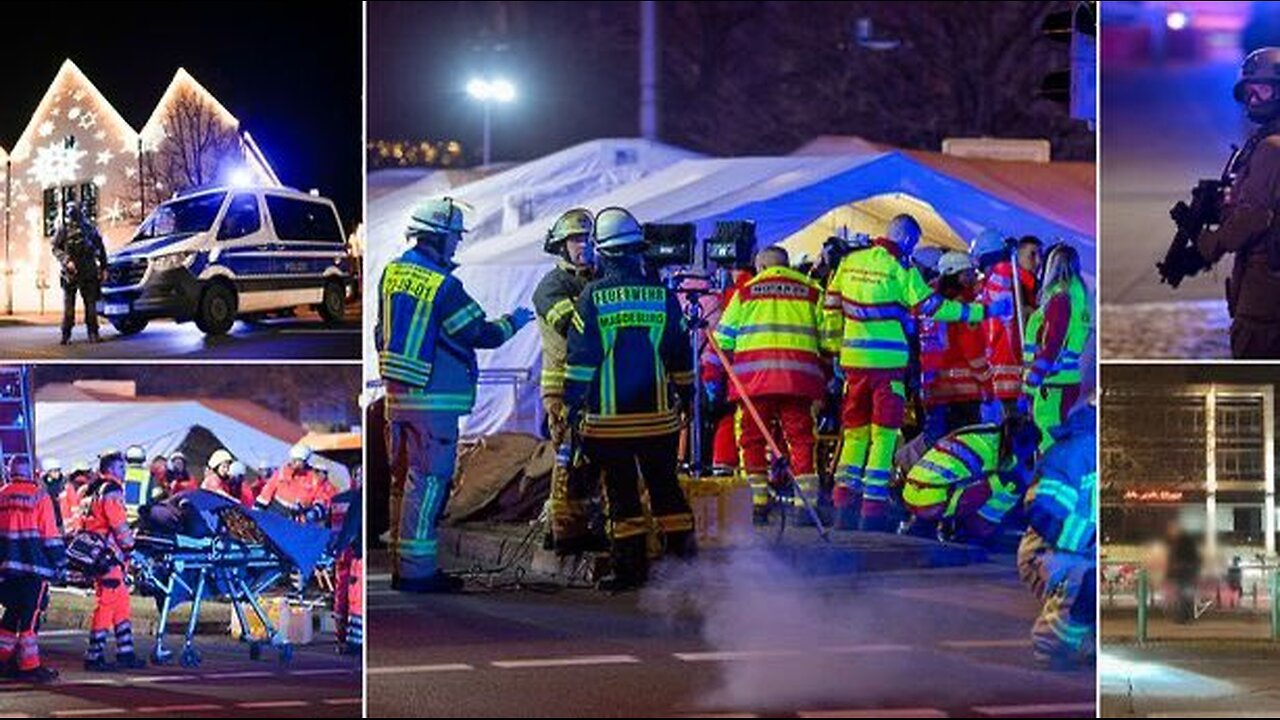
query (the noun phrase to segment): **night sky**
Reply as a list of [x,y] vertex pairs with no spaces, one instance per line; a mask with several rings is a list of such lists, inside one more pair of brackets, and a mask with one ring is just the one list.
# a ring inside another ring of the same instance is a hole
[[257,141],[284,183],[306,190],[315,187],[335,201],[348,228],[361,219],[362,97],[362,13],[360,3],[204,3],[13,3],[5,6],[11,21],[4,45],[4,70],[0,75],[0,144],[9,149],[16,142],[63,61],[70,57],[136,130],[144,124],[179,66],[184,67],[236,116]]

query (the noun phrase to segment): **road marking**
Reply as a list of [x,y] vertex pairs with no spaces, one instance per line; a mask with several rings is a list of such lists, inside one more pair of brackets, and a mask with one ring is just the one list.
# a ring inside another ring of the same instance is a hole
[[845,654],[868,653],[895,652],[904,652],[911,651],[915,648],[909,645],[897,644],[871,644],[869,645],[831,646],[819,648],[819,652],[830,654]]
[[218,680],[241,679],[266,678],[275,677],[274,673],[262,671],[253,671],[251,672],[239,672],[215,673],[202,676],[205,679]]
[[1037,704],[998,706],[974,706],[972,710],[980,714],[998,717],[1022,717],[1038,715],[1066,714],[1071,713],[1086,713],[1092,718],[1096,713],[1096,704],[1092,702],[1079,703]]
[[224,705],[206,704],[173,705],[157,706],[146,706],[135,708],[133,712],[144,713],[166,713],[170,714],[184,712],[196,712],[215,711],[224,709]]
[[681,653],[673,653],[674,657],[684,662],[718,662],[794,657],[805,655],[804,651],[796,650],[745,650],[743,651],[720,651]]
[[326,669],[308,669],[291,671],[287,674],[302,677],[311,676],[343,674],[351,674],[359,671],[351,668],[328,668]]
[[13,712],[11,713],[0,713],[0,718],[28,718],[32,717],[30,714],[18,712]]
[[598,655],[596,656],[585,656],[554,658],[508,660],[493,661],[491,665],[500,669],[517,669],[551,667],[564,667],[627,664],[637,664],[641,662],[639,658],[632,655]]
[[289,708],[305,707],[309,705],[309,702],[298,700],[280,700],[278,701],[261,701],[236,703],[235,707],[246,709],[266,709]]
[[88,631],[76,629],[60,629],[54,630],[40,631],[39,636],[42,639],[66,637],[87,637]]
[[92,716],[103,715],[123,714],[128,711],[124,708],[109,707],[105,708],[87,708],[81,709],[59,710],[52,711],[51,715],[58,717]]
[[409,666],[387,666],[367,669],[366,675],[390,675],[444,672],[468,671],[475,670],[474,666],[462,663],[423,665]]
[[1025,638],[1017,639],[995,640],[963,640],[943,641],[939,642],[940,646],[949,648],[960,649],[1012,648],[1020,648],[1029,646],[1031,643],[1029,639]]
[[321,701],[324,705],[338,706],[359,705],[363,704],[363,698],[329,698]]
[[376,582],[390,582],[392,578],[392,573],[378,573],[376,574],[372,574],[366,575],[366,583],[369,584]]
[[891,708],[889,709],[860,709],[838,710],[800,711],[795,714],[800,718],[943,718],[950,717],[947,713],[937,709],[929,708]]

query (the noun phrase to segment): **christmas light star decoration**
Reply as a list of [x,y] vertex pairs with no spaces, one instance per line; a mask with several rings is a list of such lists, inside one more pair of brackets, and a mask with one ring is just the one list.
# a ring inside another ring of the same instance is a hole
[[96,165],[108,165],[116,155],[109,150],[101,150],[96,157]]

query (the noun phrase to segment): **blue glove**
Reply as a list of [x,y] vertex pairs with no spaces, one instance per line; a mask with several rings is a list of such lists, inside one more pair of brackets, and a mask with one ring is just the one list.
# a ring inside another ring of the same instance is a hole
[[986,306],[986,312],[987,316],[997,318],[1004,319],[1013,317],[1015,310],[1014,304],[1015,300],[1012,296],[1006,294],[999,297]]
[[980,409],[980,419],[983,424],[997,424],[1001,422],[1003,418],[1003,405],[999,400],[994,399],[983,402]]
[[509,316],[510,321],[513,328],[513,334],[519,331],[533,320],[535,316],[533,311],[525,307],[517,307]]

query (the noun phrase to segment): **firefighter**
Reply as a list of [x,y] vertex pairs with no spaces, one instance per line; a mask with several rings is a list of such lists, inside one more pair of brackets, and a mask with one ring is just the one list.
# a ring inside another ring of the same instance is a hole
[[1280,293],[1280,235],[1274,229],[1274,211],[1280,198],[1280,134],[1277,122],[1280,118],[1280,47],[1264,47],[1249,54],[1243,62],[1234,93],[1235,100],[1244,106],[1247,117],[1259,126],[1232,161],[1232,181],[1223,204],[1221,225],[1203,233],[1196,239],[1196,249],[1205,262],[1212,265],[1228,254],[1234,254],[1234,264],[1227,286],[1227,307],[1232,320],[1230,335],[1232,356],[1237,359],[1280,359],[1280,307],[1274,300]]
[[[84,663],[85,671],[108,671],[116,669],[140,669],[147,663],[136,655],[133,642],[129,588],[126,581],[128,558],[134,547],[134,536],[129,526],[122,479],[127,468],[123,454],[109,452],[100,459],[98,477],[88,488],[89,506],[83,529],[103,538],[115,559],[109,570],[94,580],[95,605],[91,621],[91,630]],[[106,660],[106,647],[109,634],[114,634],[116,645],[116,661],[113,665]]]
[[463,211],[450,198],[430,199],[414,209],[405,234],[414,245],[386,267],[379,284],[379,312],[374,336],[386,393],[386,443],[392,472],[391,511],[392,586],[397,589],[416,593],[460,590],[461,580],[439,572],[437,561],[436,526],[445,507],[454,471],[460,418],[469,413],[474,405],[478,373],[475,349],[497,349],[533,319],[533,312],[522,307],[491,322],[453,274],[452,259],[463,232]]
[[101,293],[101,284],[106,279],[107,257],[104,243],[97,229],[89,219],[84,217],[79,205],[70,201],[66,206],[63,222],[58,229],[52,244],[52,251],[61,268],[61,284],[64,295],[63,315],[61,329],[61,345],[69,344],[75,321],[76,296],[78,292],[83,301],[87,338],[92,342],[100,342],[96,305]]
[[[818,481],[815,465],[815,432],[814,405],[825,396],[826,376],[821,347],[823,292],[818,284],[789,267],[789,254],[778,245],[762,249],[755,257],[757,273],[732,297],[711,337],[729,360],[729,366],[769,430],[780,428],[791,471],[800,490],[811,500],[816,500]],[[768,508],[770,469],[766,439],[757,423],[740,410],[743,465],[753,489],[753,502],[759,517]],[[737,384],[728,384],[728,400],[740,404],[744,402]],[[725,378],[717,378],[707,392],[712,395]],[[774,489],[788,495],[791,487]]]
[[[1014,269],[1009,246],[1001,232],[988,227],[973,238],[970,244],[970,254],[983,278],[979,300],[984,303],[1007,302],[1012,307],[1016,295],[1023,304],[1023,319],[1034,309],[1036,277],[1024,267],[1017,268],[1018,287],[1016,293],[1014,287]],[[1017,317],[1011,314],[1004,317],[987,317],[983,322],[988,362],[992,376],[992,385],[995,396],[1002,406],[1000,415],[1007,415],[1015,411],[1022,392],[1023,371],[1022,360],[1023,345]],[[999,419],[990,413],[986,419],[992,420]]]
[[1072,412],[1065,423],[1055,428],[1055,442],[1042,458],[1036,471],[1036,479],[1028,491],[1025,502],[1029,524],[1020,544],[1017,556],[1020,577],[1044,604],[1032,628],[1034,653],[1038,662],[1049,667],[1070,667],[1091,659],[1095,652],[1094,638],[1097,596],[1096,571],[1096,517],[1098,498],[1096,462],[1096,407],[1088,403]]
[[299,442],[290,449],[289,463],[278,469],[265,486],[254,502],[258,508],[272,511],[300,522],[313,523],[324,519],[335,491],[335,487],[311,467],[312,453],[310,447]]
[[[982,404],[995,398],[982,326],[958,322],[946,322],[928,318],[921,321],[921,384],[925,418],[923,430],[925,447],[931,446],[948,433],[961,427],[980,423],[983,419]],[[949,300],[970,303],[977,301],[979,289],[976,270],[968,253],[952,251],[946,253],[939,259],[935,289],[941,296]]]
[[138,445],[130,445],[125,452],[126,467],[123,483],[125,501],[130,521],[136,520],[140,506],[148,504],[152,501],[157,490],[152,483],[152,475],[146,463],[146,450]]
[[[906,377],[910,350],[907,328],[920,316],[955,322],[980,322],[987,314],[1002,316],[1013,312],[1011,301],[994,302],[987,312],[981,304],[948,301],[930,289],[909,259],[922,234],[916,219],[904,214],[890,220],[885,238],[876,239],[869,248],[851,253],[842,260],[828,286],[825,304],[824,350],[838,356],[846,381],[842,421],[843,435],[832,500],[839,514],[838,527],[849,529],[860,525],[864,530],[889,531],[889,487],[898,434],[904,418]],[[860,519],[856,506],[861,495]]]
[[962,428],[947,435],[931,447],[908,472],[903,489],[903,502],[911,516],[909,532],[971,542],[983,542],[991,538],[1030,483],[1040,434],[1031,420],[1015,413],[998,424],[983,424]]
[[569,336],[566,369],[566,398],[572,428],[581,434],[584,451],[603,470],[613,573],[602,586],[615,590],[633,589],[646,582],[648,571],[646,540],[650,527],[641,501],[640,478],[644,479],[653,518],[667,554],[682,558],[693,554],[693,516],[677,479],[680,410],[672,397],[674,389],[681,403],[688,403],[693,379],[692,352],[677,296],[644,272],[642,228],[635,218],[621,207],[601,209],[596,218],[596,245],[602,276],[587,286],[579,300]]
[[1082,356],[1092,329],[1091,302],[1081,274],[1079,253],[1071,246],[1060,242],[1050,249],[1046,258],[1044,280],[1038,309],[1030,316],[1026,328],[1027,343],[1024,352],[1025,374],[1024,393],[1019,402],[1019,411],[1031,414],[1041,431],[1041,445],[1043,451],[1053,444],[1053,429],[1061,425],[1078,400],[1082,381]]
[[590,240],[594,230],[594,218],[587,209],[578,208],[567,211],[555,221],[544,240],[544,251],[556,257],[556,266],[543,277],[534,292],[533,301],[542,340],[542,364],[540,390],[550,439],[557,449],[557,461],[553,468],[548,506],[551,543],[558,553],[567,554],[587,549],[595,544],[588,527],[587,504],[596,489],[593,478],[599,477],[592,470],[574,462],[574,448],[570,447],[566,408],[564,402],[564,361],[568,331],[577,299],[591,278]]
[[358,472],[353,475],[352,487],[333,497],[329,528],[335,533],[332,549],[335,557],[334,567],[335,575],[333,595],[334,603],[333,613],[338,654],[360,657],[363,644],[363,620],[362,491]]
[[244,465],[238,461],[224,448],[220,448],[211,454],[207,462],[206,474],[201,484],[202,489],[220,494],[235,500],[245,507],[253,507],[255,499],[244,482],[246,470]]
[[79,490],[63,472],[61,463],[58,459],[50,457],[43,460],[42,465],[44,471],[43,480],[44,486],[53,501],[57,523],[64,537],[76,533],[81,529],[83,513],[81,507],[81,495]]
[[12,456],[8,468],[9,483],[0,490],[0,603],[4,608],[0,621],[0,668],[16,667],[16,679],[23,682],[46,683],[57,679],[58,671],[41,664],[37,640],[39,616],[47,600],[49,583],[60,578],[67,566],[62,532],[57,524],[55,501],[32,476],[30,462],[21,456]]
[[191,474],[187,466],[187,460],[185,454],[180,451],[175,451],[169,456],[165,487],[167,495],[171,497],[183,492],[198,489],[200,483]]

